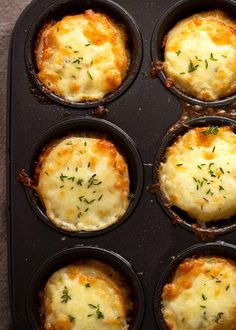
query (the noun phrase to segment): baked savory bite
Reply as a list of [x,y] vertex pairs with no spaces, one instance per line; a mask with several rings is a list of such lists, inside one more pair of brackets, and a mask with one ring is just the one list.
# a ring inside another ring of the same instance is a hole
[[199,127],[191,129],[181,137],[180,135],[171,146],[167,148],[162,162],[159,167],[158,173],[158,177],[161,193],[171,206],[175,206],[186,212],[201,225],[207,222],[230,218],[236,214],[236,159],[235,155],[236,149],[236,136],[231,127],[206,126],[208,127]]
[[167,328],[173,330],[236,330],[236,263],[223,257],[207,256],[201,256],[195,258],[185,259],[178,267],[171,281],[165,285],[162,291],[162,312]]
[[36,190],[45,209],[48,217],[57,227],[69,231],[95,231],[103,229],[117,222],[125,213],[129,205],[129,180],[128,167],[126,161],[116,148],[113,143],[103,138],[71,136],[55,141],[44,149],[39,158],[35,172],[36,174]]
[[35,48],[35,57],[38,70],[38,78],[47,89],[58,96],[70,101],[81,102],[98,100],[102,98],[106,95],[118,89],[127,73],[130,62],[129,50],[127,48],[127,37],[124,27],[114,21],[104,13],[95,12],[92,10],[87,10],[83,13],[78,15],[67,16],[57,22],[52,22],[45,25],[39,33]]
[[235,93],[236,89],[236,27],[235,20],[230,17],[225,13],[219,10],[213,10],[193,15],[181,21],[169,31],[164,42],[165,46],[164,53],[164,71],[166,75],[173,83],[176,87],[185,93],[198,99],[206,101],[214,101],[225,97]]
[[98,261],[93,260],[89,260],[69,265],[55,272],[48,280],[44,288],[40,294],[41,298],[41,311],[45,330],[57,329],[64,330],[127,330],[129,327],[128,323],[131,319],[133,310],[133,306],[130,289],[122,275],[111,267]]

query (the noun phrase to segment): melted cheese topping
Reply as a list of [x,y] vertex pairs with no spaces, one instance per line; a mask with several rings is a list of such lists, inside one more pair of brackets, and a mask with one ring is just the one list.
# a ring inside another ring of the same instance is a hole
[[36,45],[35,53],[37,66],[39,71],[38,76],[39,80],[51,91],[57,95],[71,101],[92,101],[97,100],[114,91],[120,86],[126,74],[129,67],[129,53],[126,47],[127,38],[123,27],[116,23],[106,15],[101,13],[96,13],[91,10],[87,10],[83,14],[65,17],[60,21],[48,24],[44,26],[39,35]]
[[176,142],[166,150],[165,158],[165,162],[161,163],[158,176],[161,190],[171,205],[174,205],[187,212],[192,218],[197,219],[199,223],[216,220],[225,219],[235,215],[236,211],[236,159],[235,155],[236,149],[236,136],[232,130],[228,127],[212,126],[192,129],[178,138]]
[[127,323],[128,314],[132,311],[132,303],[130,299],[130,291],[120,274],[110,267],[100,262],[92,260],[70,265],[55,272],[49,279],[44,289],[41,293],[42,301],[42,308],[44,323],[44,330],[50,330],[54,329],[67,330],[127,330],[129,327]]
[[179,22],[167,35],[164,54],[165,59],[164,64],[164,70],[166,74],[180,90],[201,100],[208,101],[214,101],[232,94],[236,92],[236,23],[223,12],[216,10],[193,15]]
[[236,330],[236,264],[229,260],[223,258],[210,256],[184,260],[179,266],[176,271],[172,281],[164,286],[162,294],[162,300],[163,306],[162,311],[168,329],[175,330]]
[[119,153],[111,142],[103,139],[84,137],[71,137],[56,141],[55,144],[45,149],[40,157],[36,172],[38,179],[38,184],[36,188],[42,202],[46,209],[46,213],[50,220],[57,226],[65,230],[72,231],[94,231],[103,229],[118,221],[123,216],[127,209],[129,204],[128,194],[129,192],[129,183],[128,168],[124,159]]

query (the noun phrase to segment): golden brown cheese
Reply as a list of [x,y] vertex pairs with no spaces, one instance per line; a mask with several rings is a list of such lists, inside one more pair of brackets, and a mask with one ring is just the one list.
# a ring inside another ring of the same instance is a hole
[[235,262],[220,257],[204,256],[196,258],[185,259],[178,267],[171,282],[165,285],[162,292],[162,310],[164,319],[168,329],[175,330],[236,330],[236,266]]
[[235,93],[236,89],[236,26],[235,21],[219,10],[214,10],[193,15],[179,22],[167,35],[164,54],[164,71],[167,75],[179,89],[188,94],[201,100],[208,101],[212,101],[220,99]]
[[39,80],[52,92],[57,95],[68,100],[78,102],[99,100],[119,87],[127,73],[129,66],[129,52],[126,47],[127,41],[127,37],[123,27],[115,22],[109,17],[102,13],[96,13],[91,10],[86,10],[83,14],[71,16],[67,16],[58,22],[45,25],[39,34],[35,50],[36,63],[39,71],[38,76]]
[[43,291],[41,293],[41,305],[44,327],[45,330],[51,330],[55,329],[66,330],[126,330],[129,328],[128,322],[132,313],[133,305],[131,299],[130,290],[122,275],[106,264],[93,260],[89,260],[69,265],[55,272],[48,280]]
[[42,202],[45,207],[48,218],[57,226],[65,230],[72,231],[95,231],[103,229],[117,222],[125,213],[129,205],[129,181],[128,168],[124,159],[120,154],[112,143],[102,138],[82,137],[71,136],[57,141],[43,151],[40,157],[36,170],[37,184],[36,188]]
[[161,190],[167,200],[173,205],[187,212],[192,218],[197,220],[200,224],[211,221],[226,219],[236,214],[236,159],[235,155],[236,149],[236,136],[230,127],[207,126],[195,128],[190,130],[182,136],[179,137],[175,143],[166,150],[164,162],[160,164],[158,176]]

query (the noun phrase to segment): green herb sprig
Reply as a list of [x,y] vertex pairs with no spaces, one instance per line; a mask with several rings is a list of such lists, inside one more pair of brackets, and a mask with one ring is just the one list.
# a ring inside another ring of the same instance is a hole
[[61,297],[61,303],[67,303],[70,299],[71,301],[71,296],[69,294],[67,287],[65,286],[62,293],[63,293]]

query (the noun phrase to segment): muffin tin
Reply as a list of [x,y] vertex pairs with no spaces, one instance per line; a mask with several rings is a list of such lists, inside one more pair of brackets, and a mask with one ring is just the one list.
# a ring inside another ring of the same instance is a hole
[[[77,257],[81,258],[91,255],[91,250],[96,251],[95,256],[123,270],[133,289],[136,282],[138,289],[137,322],[130,327],[131,330],[162,329],[160,323],[157,324],[154,315],[158,309],[153,300],[156,285],[169,263],[170,257],[178,254],[183,250],[199,242],[200,238],[191,231],[187,222],[182,226],[174,225],[170,220],[170,216],[157,201],[154,194],[150,193],[156,181],[154,174],[163,147],[170,142],[169,136],[173,130],[177,129],[179,133],[186,129],[186,122],[190,120],[191,125],[198,121],[217,120],[221,121],[229,117],[230,122],[235,117],[234,96],[218,102],[201,102],[172,93],[162,84],[160,79],[150,79],[151,62],[160,58],[158,46],[162,37],[175,22],[199,10],[219,7],[228,10],[236,17],[236,4],[234,0],[208,1],[187,0],[178,2],[170,0],[164,2],[159,0],[136,1],[80,0],[35,0],[28,6],[18,20],[13,33],[9,56],[8,97],[8,212],[9,281],[12,316],[15,329],[38,329],[37,290],[51,271]],[[71,130],[81,129],[85,127],[98,132],[105,132],[124,153],[128,161],[131,178],[131,188],[136,194],[127,213],[121,222],[106,230],[96,234],[72,234],[61,231],[49,224],[39,204],[32,203],[32,192],[21,186],[17,180],[20,172],[24,167],[28,176],[32,175],[35,161],[43,145],[53,137],[60,136]],[[130,46],[133,53],[131,68],[126,80],[118,90],[100,102],[80,104],[68,103],[47,92],[37,81],[33,57],[35,36],[42,23],[49,19],[80,12],[88,8],[100,8],[125,25],[130,34]],[[235,224],[226,230],[219,230],[218,234],[222,234],[221,239],[233,244],[235,240]],[[95,106],[105,104],[107,110],[103,119],[93,117]],[[221,253],[221,243],[217,243],[215,253]],[[207,250],[208,246],[203,243],[202,248]],[[205,238],[215,240],[214,236]],[[115,253],[115,262],[111,256]],[[183,103],[183,99],[191,104]]]

